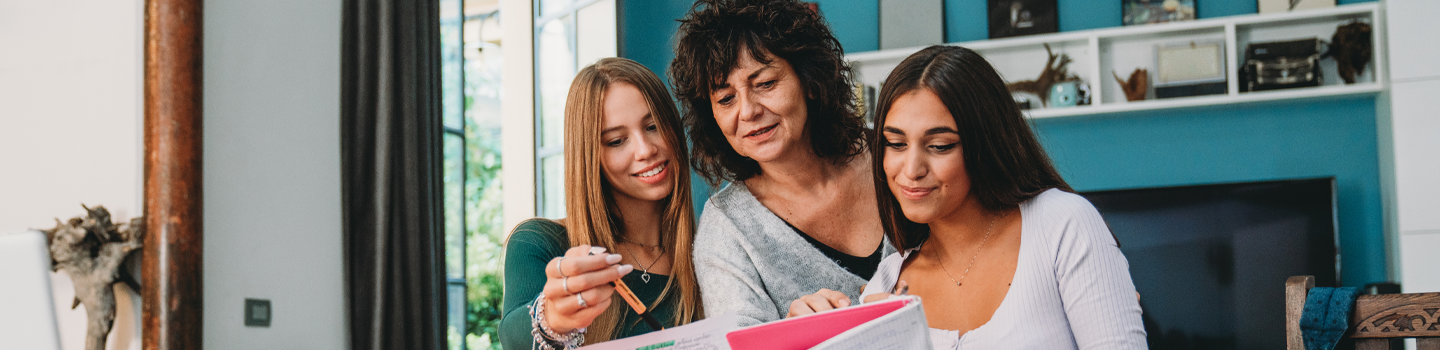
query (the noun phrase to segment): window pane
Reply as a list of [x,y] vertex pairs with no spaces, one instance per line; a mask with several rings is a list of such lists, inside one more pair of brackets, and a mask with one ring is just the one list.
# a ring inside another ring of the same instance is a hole
[[[447,278],[453,281],[447,285],[447,348],[455,350],[467,349],[465,342],[467,315],[465,285],[465,198],[464,194],[465,176],[465,135],[445,132],[442,142],[442,197],[444,208],[444,227],[445,269]],[[440,20],[441,88],[441,120],[446,130],[457,130],[462,128],[465,108],[464,61],[463,0],[438,0]]]
[[473,60],[477,60],[484,51],[500,44],[503,32],[499,22],[498,12],[478,15],[467,20],[463,23],[464,43],[464,58],[468,63]]
[[540,7],[540,11],[538,12],[538,16],[554,15],[565,10],[575,2],[574,0],[540,0],[539,3]]
[[463,224],[464,216],[463,190],[464,178],[463,140],[461,136],[447,133],[444,135],[443,168],[443,189],[445,232],[446,270],[448,278],[464,278],[463,271],[464,252],[463,248],[464,230]]
[[[448,284],[447,291],[447,338],[448,348],[454,350],[463,349],[462,344],[462,336],[466,328],[465,298],[466,294],[465,285],[461,284]],[[476,348],[472,346],[469,348]]]
[[442,102],[442,119],[445,127],[460,129],[462,123],[464,98],[462,81],[463,77],[462,33],[463,17],[460,0],[439,0],[440,12],[441,66]]
[[464,9],[466,16],[472,16],[495,12],[500,8],[500,0],[464,0]]
[[562,147],[564,108],[569,88],[576,72],[576,57],[572,49],[574,45],[573,28],[574,24],[572,16],[566,16],[543,24],[536,39],[537,51],[536,63],[538,111],[537,129],[540,131],[541,147]]
[[553,219],[557,219],[565,216],[564,189],[564,175],[563,153],[549,156],[542,159],[542,204],[541,202],[542,210],[541,216]]
[[466,1],[467,10],[473,16],[489,13],[484,17],[471,19],[466,25],[465,93],[467,102],[465,106],[465,169],[466,285],[465,296],[467,328],[463,332],[466,349],[500,349],[497,332],[500,319],[503,289],[502,285],[503,221],[501,166],[501,93],[501,73],[503,69],[501,30],[498,21],[497,3],[483,3],[479,1]]

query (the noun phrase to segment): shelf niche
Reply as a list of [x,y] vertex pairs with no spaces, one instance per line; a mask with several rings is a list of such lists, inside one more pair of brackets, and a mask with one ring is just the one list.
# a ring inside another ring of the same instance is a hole
[[[1047,58],[1045,44],[1056,54],[1066,53],[1072,60],[1067,69],[1090,86],[1091,105],[1062,108],[1037,108],[1026,111],[1027,118],[1042,118],[1157,110],[1271,101],[1338,97],[1354,95],[1373,95],[1384,90],[1385,50],[1379,46],[1385,30],[1380,22],[1381,6],[1378,2],[1276,14],[1247,15],[1150,25],[1109,28],[947,44],[970,48],[985,57],[1008,82],[1036,79],[1044,68]],[[1373,57],[1353,84],[1345,84],[1338,74],[1335,59],[1321,59],[1322,86],[1249,92],[1241,92],[1237,69],[1244,63],[1243,50],[1251,43],[1317,38],[1328,42],[1338,26],[1357,21],[1372,25]],[[1190,42],[1224,42],[1227,91],[1223,94],[1161,99],[1155,99],[1155,49],[1157,45],[1175,45]],[[856,53],[847,56],[855,70],[857,81],[877,88],[899,62],[924,47],[913,47]],[[1151,72],[1146,101],[1127,101],[1114,75],[1127,79],[1137,67]]]

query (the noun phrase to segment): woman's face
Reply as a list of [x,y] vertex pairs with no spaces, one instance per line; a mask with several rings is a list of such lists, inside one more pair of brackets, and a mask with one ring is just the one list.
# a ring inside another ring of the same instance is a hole
[[710,102],[717,124],[731,146],[741,155],[762,163],[781,159],[794,152],[808,149],[808,135],[805,129],[807,118],[806,95],[792,66],[786,60],[767,54],[770,64],[763,64],[753,59],[748,50],[741,50],[737,65],[710,94]]
[[897,199],[906,217],[913,222],[927,224],[946,218],[958,212],[970,192],[971,182],[965,170],[963,153],[957,126],[951,114],[939,98],[929,88],[918,88],[897,98],[888,112],[882,130],[886,141],[883,164],[889,188]]
[[604,97],[601,139],[603,169],[617,196],[649,201],[658,201],[670,195],[675,181],[672,160],[674,156],[668,144],[659,130],[646,101],[638,88],[629,83],[618,82],[611,84]]

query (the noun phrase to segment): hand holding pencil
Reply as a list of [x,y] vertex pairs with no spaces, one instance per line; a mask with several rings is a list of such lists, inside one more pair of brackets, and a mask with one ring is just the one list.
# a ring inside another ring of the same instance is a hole
[[[622,280],[616,279],[609,284],[615,288],[615,292],[621,296],[652,330],[657,331],[665,329],[654,317],[649,311],[645,304],[634,294]],[[599,251],[592,250],[590,254],[602,253],[604,249],[597,247]]]
[[567,333],[573,330],[588,327],[600,313],[608,307],[616,290],[614,283],[634,269],[631,265],[617,265],[622,257],[617,254],[604,254],[605,248],[582,245],[568,249],[564,256],[553,259],[546,265],[547,280],[542,293],[545,297],[544,319],[550,329],[558,333]]

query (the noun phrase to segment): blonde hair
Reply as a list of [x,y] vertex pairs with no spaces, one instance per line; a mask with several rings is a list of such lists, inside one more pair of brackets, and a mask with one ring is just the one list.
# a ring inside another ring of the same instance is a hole
[[[624,226],[610,192],[613,188],[603,173],[601,138],[604,98],[610,86],[622,82],[634,85],[645,99],[657,128],[673,154],[672,167],[675,180],[671,194],[661,202],[660,245],[672,255],[671,275],[660,295],[649,307],[653,308],[671,296],[672,290],[678,299],[673,324],[678,326],[704,318],[692,257],[695,222],[691,196],[688,153],[682,138],[678,112],[666,88],[656,75],[635,61],[614,57],[603,59],[579,71],[570,88],[565,110],[564,162],[566,218],[565,223],[571,245],[602,246],[613,252]],[[615,338],[619,332],[621,317],[629,306],[618,298],[587,327],[586,343],[597,343]]]

